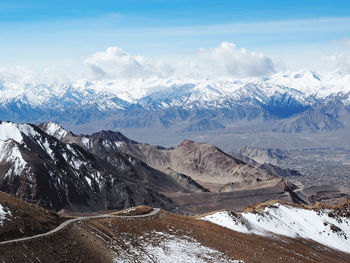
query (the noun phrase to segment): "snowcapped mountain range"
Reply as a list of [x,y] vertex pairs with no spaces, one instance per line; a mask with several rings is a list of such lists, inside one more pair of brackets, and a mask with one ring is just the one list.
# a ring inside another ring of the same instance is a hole
[[[214,80],[210,79],[197,80],[193,79],[176,78],[164,79],[130,79],[91,81],[85,80],[81,80],[71,83],[48,82],[44,83],[31,83],[23,80],[19,81],[2,79],[0,82],[0,101],[4,103],[18,99],[26,100],[31,104],[39,106],[55,98],[64,98],[68,101],[73,102],[80,102],[84,104],[91,102],[100,102],[101,98],[110,99],[115,96],[126,103],[137,104],[142,98],[150,98],[158,100],[163,100],[170,97],[174,98],[183,96],[189,92],[192,94],[185,103],[190,103],[200,99],[203,101],[211,101],[226,97],[238,100],[253,94],[260,101],[264,101],[265,97],[273,96],[279,93],[287,93],[292,96],[300,102],[308,103],[313,102],[310,98],[321,99],[331,95],[342,94],[346,94],[350,92],[349,82],[350,80],[350,75],[343,74],[339,71],[318,73],[304,70],[306,71],[281,73],[275,74],[268,78],[223,79]],[[98,95],[102,96],[93,99],[91,95]],[[175,100],[170,106],[177,105]],[[79,100],[80,96],[86,100]],[[123,106],[119,104],[120,108],[124,108]]]
[[[92,81],[82,80],[71,83],[27,83],[23,81],[8,80],[0,80],[0,119],[21,122],[31,122],[38,123],[51,120],[66,125],[73,126],[84,125],[98,121],[112,129],[125,128],[155,127],[168,128],[180,124],[180,132],[192,132],[224,128],[239,120],[275,120],[284,119],[316,109],[318,117],[313,119],[307,115],[301,118],[310,118],[305,122],[316,122],[306,126],[314,127],[315,130],[329,130],[341,128],[347,126],[339,117],[339,106],[344,107],[347,114],[350,103],[350,75],[345,75],[338,71],[332,72],[319,73],[308,71],[279,73],[265,79],[261,78],[213,80],[208,79],[202,80],[185,79],[111,80]],[[295,123],[278,125],[283,132],[296,132],[303,131],[303,127],[296,127]],[[337,107],[337,113],[329,109],[329,104]],[[301,120],[294,120],[300,125]],[[319,107],[325,105],[327,109]]]

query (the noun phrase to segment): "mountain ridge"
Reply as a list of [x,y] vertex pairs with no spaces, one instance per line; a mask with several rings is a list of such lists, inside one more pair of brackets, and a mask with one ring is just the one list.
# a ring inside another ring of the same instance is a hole
[[[199,132],[225,128],[242,120],[253,121],[282,121],[282,125],[276,124],[271,131],[290,132],[297,133],[305,131],[313,132],[342,129],[349,126],[348,120],[349,110],[344,110],[341,117],[335,112],[325,112],[320,106],[335,102],[334,108],[348,108],[350,104],[349,96],[350,90],[347,84],[350,80],[350,75],[345,75],[338,72],[317,73],[309,71],[279,73],[265,79],[235,79],[219,80],[167,79],[145,80],[78,81],[74,83],[63,84],[55,83],[44,84],[18,83],[7,83],[5,79],[2,84],[3,88],[0,92],[0,119],[18,122],[33,122],[37,124],[51,120],[71,127],[75,127],[102,122],[103,126],[114,129],[127,128],[146,128],[179,129],[179,132]],[[318,118],[312,118],[315,113]]]
[[[89,211],[128,207],[137,204],[152,204],[166,207],[170,210],[173,206],[172,201],[160,192],[174,192],[189,192],[173,178],[148,166],[134,157],[118,152],[113,152],[113,161],[107,161],[87,151],[77,144],[67,144],[47,134],[38,127],[31,124],[19,124],[7,122],[0,122],[0,148],[1,152],[0,159],[0,190],[21,198],[48,208],[58,210],[63,208],[75,211]],[[60,137],[60,132],[55,134]],[[60,125],[55,127],[60,129]],[[67,131],[66,135],[70,135]]]

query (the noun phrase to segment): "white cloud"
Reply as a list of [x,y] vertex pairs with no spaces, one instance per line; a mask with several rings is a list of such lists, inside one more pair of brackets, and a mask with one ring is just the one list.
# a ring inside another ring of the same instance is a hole
[[33,80],[33,78],[34,72],[24,67],[10,67],[12,68],[5,67],[1,67],[0,70],[0,79],[5,80],[8,82],[14,83],[17,82],[23,82],[21,83],[32,82]]
[[336,66],[341,72],[346,74],[350,74],[350,58],[349,56],[342,53],[335,53],[337,54],[326,56],[323,57],[323,58],[332,62],[335,63]]
[[339,42],[340,44],[346,46],[350,46],[350,38],[342,38]]
[[77,77],[77,75],[66,71],[61,69],[53,68],[45,68],[41,70],[32,70],[26,67],[22,67],[18,66],[19,67],[0,67],[0,80],[4,83],[5,81],[8,85],[19,86],[24,86],[28,84],[35,85],[57,83],[68,83],[74,81]]
[[274,64],[271,59],[260,53],[250,52],[243,48],[239,49],[232,43],[224,42],[217,47],[209,49],[200,49],[193,58],[193,60],[188,63],[189,67],[186,68],[187,72],[191,75],[199,77],[257,77],[269,75],[275,72]]
[[275,72],[274,64],[271,59],[260,53],[250,52],[244,49],[238,49],[235,44],[224,42],[219,46],[209,49],[201,49],[190,56],[179,59],[172,63],[167,63],[160,60],[152,60],[142,56],[133,56],[122,49],[118,47],[111,47],[106,49],[106,51],[96,53],[84,59],[82,63],[87,67],[90,77],[97,79],[110,79],[149,78],[154,77],[163,78],[172,76],[181,77],[206,78],[229,77],[253,77],[270,75]]
[[142,56],[133,56],[128,53],[122,49],[118,47],[109,47],[103,52],[99,52],[92,55],[84,59],[83,63],[87,68],[92,78],[103,79],[105,78],[110,79],[116,79],[120,78],[124,79],[135,78],[160,77],[164,77],[169,76],[172,72],[172,68],[164,63],[160,61],[152,61]]

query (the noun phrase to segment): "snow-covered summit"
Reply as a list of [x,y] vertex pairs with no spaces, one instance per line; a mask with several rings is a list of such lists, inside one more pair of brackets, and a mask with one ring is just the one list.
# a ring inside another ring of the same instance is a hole
[[0,122],[0,140],[5,141],[11,139],[19,143],[23,143],[23,133],[24,135],[33,137],[39,134],[38,133],[38,132],[34,130],[34,129],[31,125],[27,124],[23,124],[8,122]]
[[[185,87],[190,94],[188,102],[200,99],[204,101],[210,101],[229,96],[237,97],[240,91],[245,89],[254,87],[263,91],[267,97],[277,93],[289,93],[292,95],[301,95],[305,98],[311,96],[315,96],[319,98],[323,98],[334,94],[350,92],[350,87],[348,84],[350,81],[350,75],[345,75],[338,71],[334,72],[324,72],[320,73],[303,70],[305,71],[278,73],[273,75],[269,78],[248,78],[236,79],[232,78],[222,79],[195,79],[185,78],[181,79],[177,78],[163,79],[145,79],[105,81],[90,81],[88,87],[99,92],[103,91],[107,91],[130,103],[134,103],[143,98],[157,94],[167,94],[173,97],[180,97],[184,90],[177,88],[175,92],[173,87]],[[81,82],[76,82],[73,87],[82,87]],[[249,94],[254,96],[255,94]]]
[[328,96],[333,95],[340,93],[346,93],[350,92],[350,74],[343,74],[339,71],[318,73],[304,70],[305,71],[283,73],[279,73],[272,76],[266,83],[272,84],[276,84],[284,86],[299,91],[306,96],[315,96],[318,98],[324,98]]

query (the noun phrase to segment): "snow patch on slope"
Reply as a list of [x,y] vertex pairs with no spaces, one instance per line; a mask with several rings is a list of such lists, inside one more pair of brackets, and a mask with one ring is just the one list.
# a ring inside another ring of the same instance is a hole
[[54,160],[55,158],[54,152],[51,148],[51,146],[46,137],[43,143],[42,142],[42,147],[51,158],[52,159]]
[[326,246],[350,253],[350,219],[345,217],[333,216],[330,210],[322,210],[318,211],[285,205],[277,204],[265,208],[263,212],[255,213],[243,213],[239,216],[230,213],[226,211],[217,213],[203,217],[201,219],[214,223],[238,232],[270,236],[274,234],[286,236],[293,238],[300,238],[309,239],[320,243]]
[[146,233],[138,239],[137,246],[133,246],[128,250],[131,254],[119,254],[114,258],[114,262],[154,262],[167,263],[190,262],[195,262],[202,263],[200,262],[245,263],[241,260],[234,260],[229,258],[222,253],[209,247],[204,246],[193,238],[186,236],[182,236],[180,237],[166,233],[154,231],[150,233]]
[[18,175],[20,175],[27,165],[27,163],[23,158],[21,153],[18,147],[14,142],[13,140],[1,141],[0,139],[0,164],[12,164],[9,168],[7,172],[4,177],[5,178],[9,175],[13,174]]
[[48,122],[45,126],[45,132],[50,135],[54,137],[59,140],[60,140],[65,137],[68,133],[63,127],[56,123],[50,122]]
[[88,139],[90,138],[84,137],[81,138],[82,143],[85,147],[89,149],[91,146],[91,141]]
[[210,222],[227,228],[238,232],[247,233],[252,233],[251,230],[253,229],[249,229],[247,225],[243,223],[237,218],[233,216],[227,211],[223,211],[213,214],[209,215],[202,218],[201,219],[205,220]]
[[0,204],[0,226],[2,226],[4,221],[5,220],[12,215],[11,212]]

